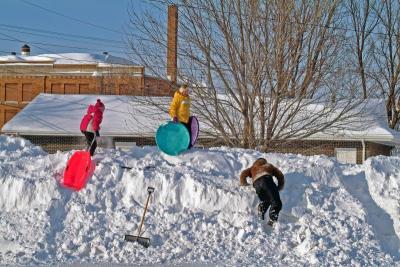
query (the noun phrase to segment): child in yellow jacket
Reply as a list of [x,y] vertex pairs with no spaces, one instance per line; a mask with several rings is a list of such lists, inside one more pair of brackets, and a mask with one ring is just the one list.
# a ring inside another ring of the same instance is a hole
[[[172,101],[170,105],[170,112],[169,112],[172,120],[176,123],[180,122],[185,125],[185,126],[188,130],[189,134],[189,136],[191,135],[190,118],[190,104],[189,89],[187,84],[183,84],[175,93]],[[191,147],[190,143],[189,145],[189,149]]]

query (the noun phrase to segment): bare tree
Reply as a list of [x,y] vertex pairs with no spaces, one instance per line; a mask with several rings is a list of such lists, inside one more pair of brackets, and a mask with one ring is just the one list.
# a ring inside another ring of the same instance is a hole
[[378,1],[370,0],[365,0],[361,1],[357,0],[348,0],[344,1],[346,10],[350,18],[353,31],[351,31],[351,39],[353,39],[351,47],[356,58],[349,61],[351,63],[355,63],[358,75],[361,81],[362,93],[363,98],[366,99],[369,95],[369,91],[367,83],[367,74],[372,57],[373,51],[373,43],[371,39],[373,38],[372,34],[379,22],[378,15],[381,11],[381,7]]
[[[345,33],[337,27],[340,18],[337,13],[340,0],[326,1],[253,1],[194,0],[179,2],[179,78],[192,84],[193,111],[207,127],[203,127],[203,132],[220,140],[229,145],[251,148],[257,147],[268,150],[275,140],[301,139],[322,131],[335,130],[346,127],[350,119],[355,119],[354,109],[360,102],[347,96],[347,92],[340,87],[332,87],[341,79],[339,70],[343,61],[342,49]],[[166,50],[165,22],[148,13],[141,13],[131,10],[131,27],[143,34],[138,40],[130,38],[130,46],[145,66],[150,68],[158,63]],[[150,49],[144,40],[150,40],[152,46],[159,45],[158,50]]]
[[375,63],[377,69],[375,73],[374,78],[381,92],[381,97],[386,98],[386,106],[389,126],[394,129],[399,129],[400,115],[400,91],[399,86],[400,78],[399,73],[400,75],[400,1],[385,0],[382,1],[383,7],[381,12],[378,12],[379,18],[379,26],[378,24],[380,34],[377,42],[378,48],[374,54]]

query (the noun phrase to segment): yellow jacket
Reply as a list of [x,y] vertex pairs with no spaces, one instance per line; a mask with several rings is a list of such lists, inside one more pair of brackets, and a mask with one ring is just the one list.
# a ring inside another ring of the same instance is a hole
[[170,106],[170,114],[171,118],[177,117],[180,123],[181,122],[187,123],[189,122],[190,112],[190,100],[189,96],[185,96],[183,95],[178,91],[176,91]]

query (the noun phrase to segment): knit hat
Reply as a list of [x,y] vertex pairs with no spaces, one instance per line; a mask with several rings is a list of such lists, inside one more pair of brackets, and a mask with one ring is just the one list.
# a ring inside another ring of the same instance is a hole
[[104,111],[105,107],[105,106],[101,101],[100,99],[97,99],[97,101],[95,105],[96,108],[102,110],[100,111]]

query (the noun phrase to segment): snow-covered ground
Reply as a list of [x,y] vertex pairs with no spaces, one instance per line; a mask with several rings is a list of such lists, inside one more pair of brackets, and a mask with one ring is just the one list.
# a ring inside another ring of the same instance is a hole
[[[400,266],[400,157],[377,157],[369,159],[362,165],[345,165],[325,156],[305,156],[289,154],[262,154],[256,151],[230,148],[194,149],[174,158],[159,152],[156,147],[137,147],[127,152],[116,150],[100,149],[94,159],[99,162],[94,175],[83,190],[75,192],[62,188],[59,184],[65,164],[73,152],[48,154],[23,139],[0,136],[0,264],[21,265],[87,264],[156,265],[201,266],[205,264],[225,266]],[[256,208],[258,201],[253,187],[238,187],[238,177],[241,170],[247,167],[259,156],[264,156],[284,172],[287,184],[282,192],[283,210],[275,229],[271,230],[265,223],[257,219]],[[123,240],[126,233],[136,235],[147,194],[147,186],[156,187],[146,216],[144,236],[151,239],[152,245],[146,249],[135,243],[128,243]],[[122,169],[120,165],[131,166],[132,170]]]

